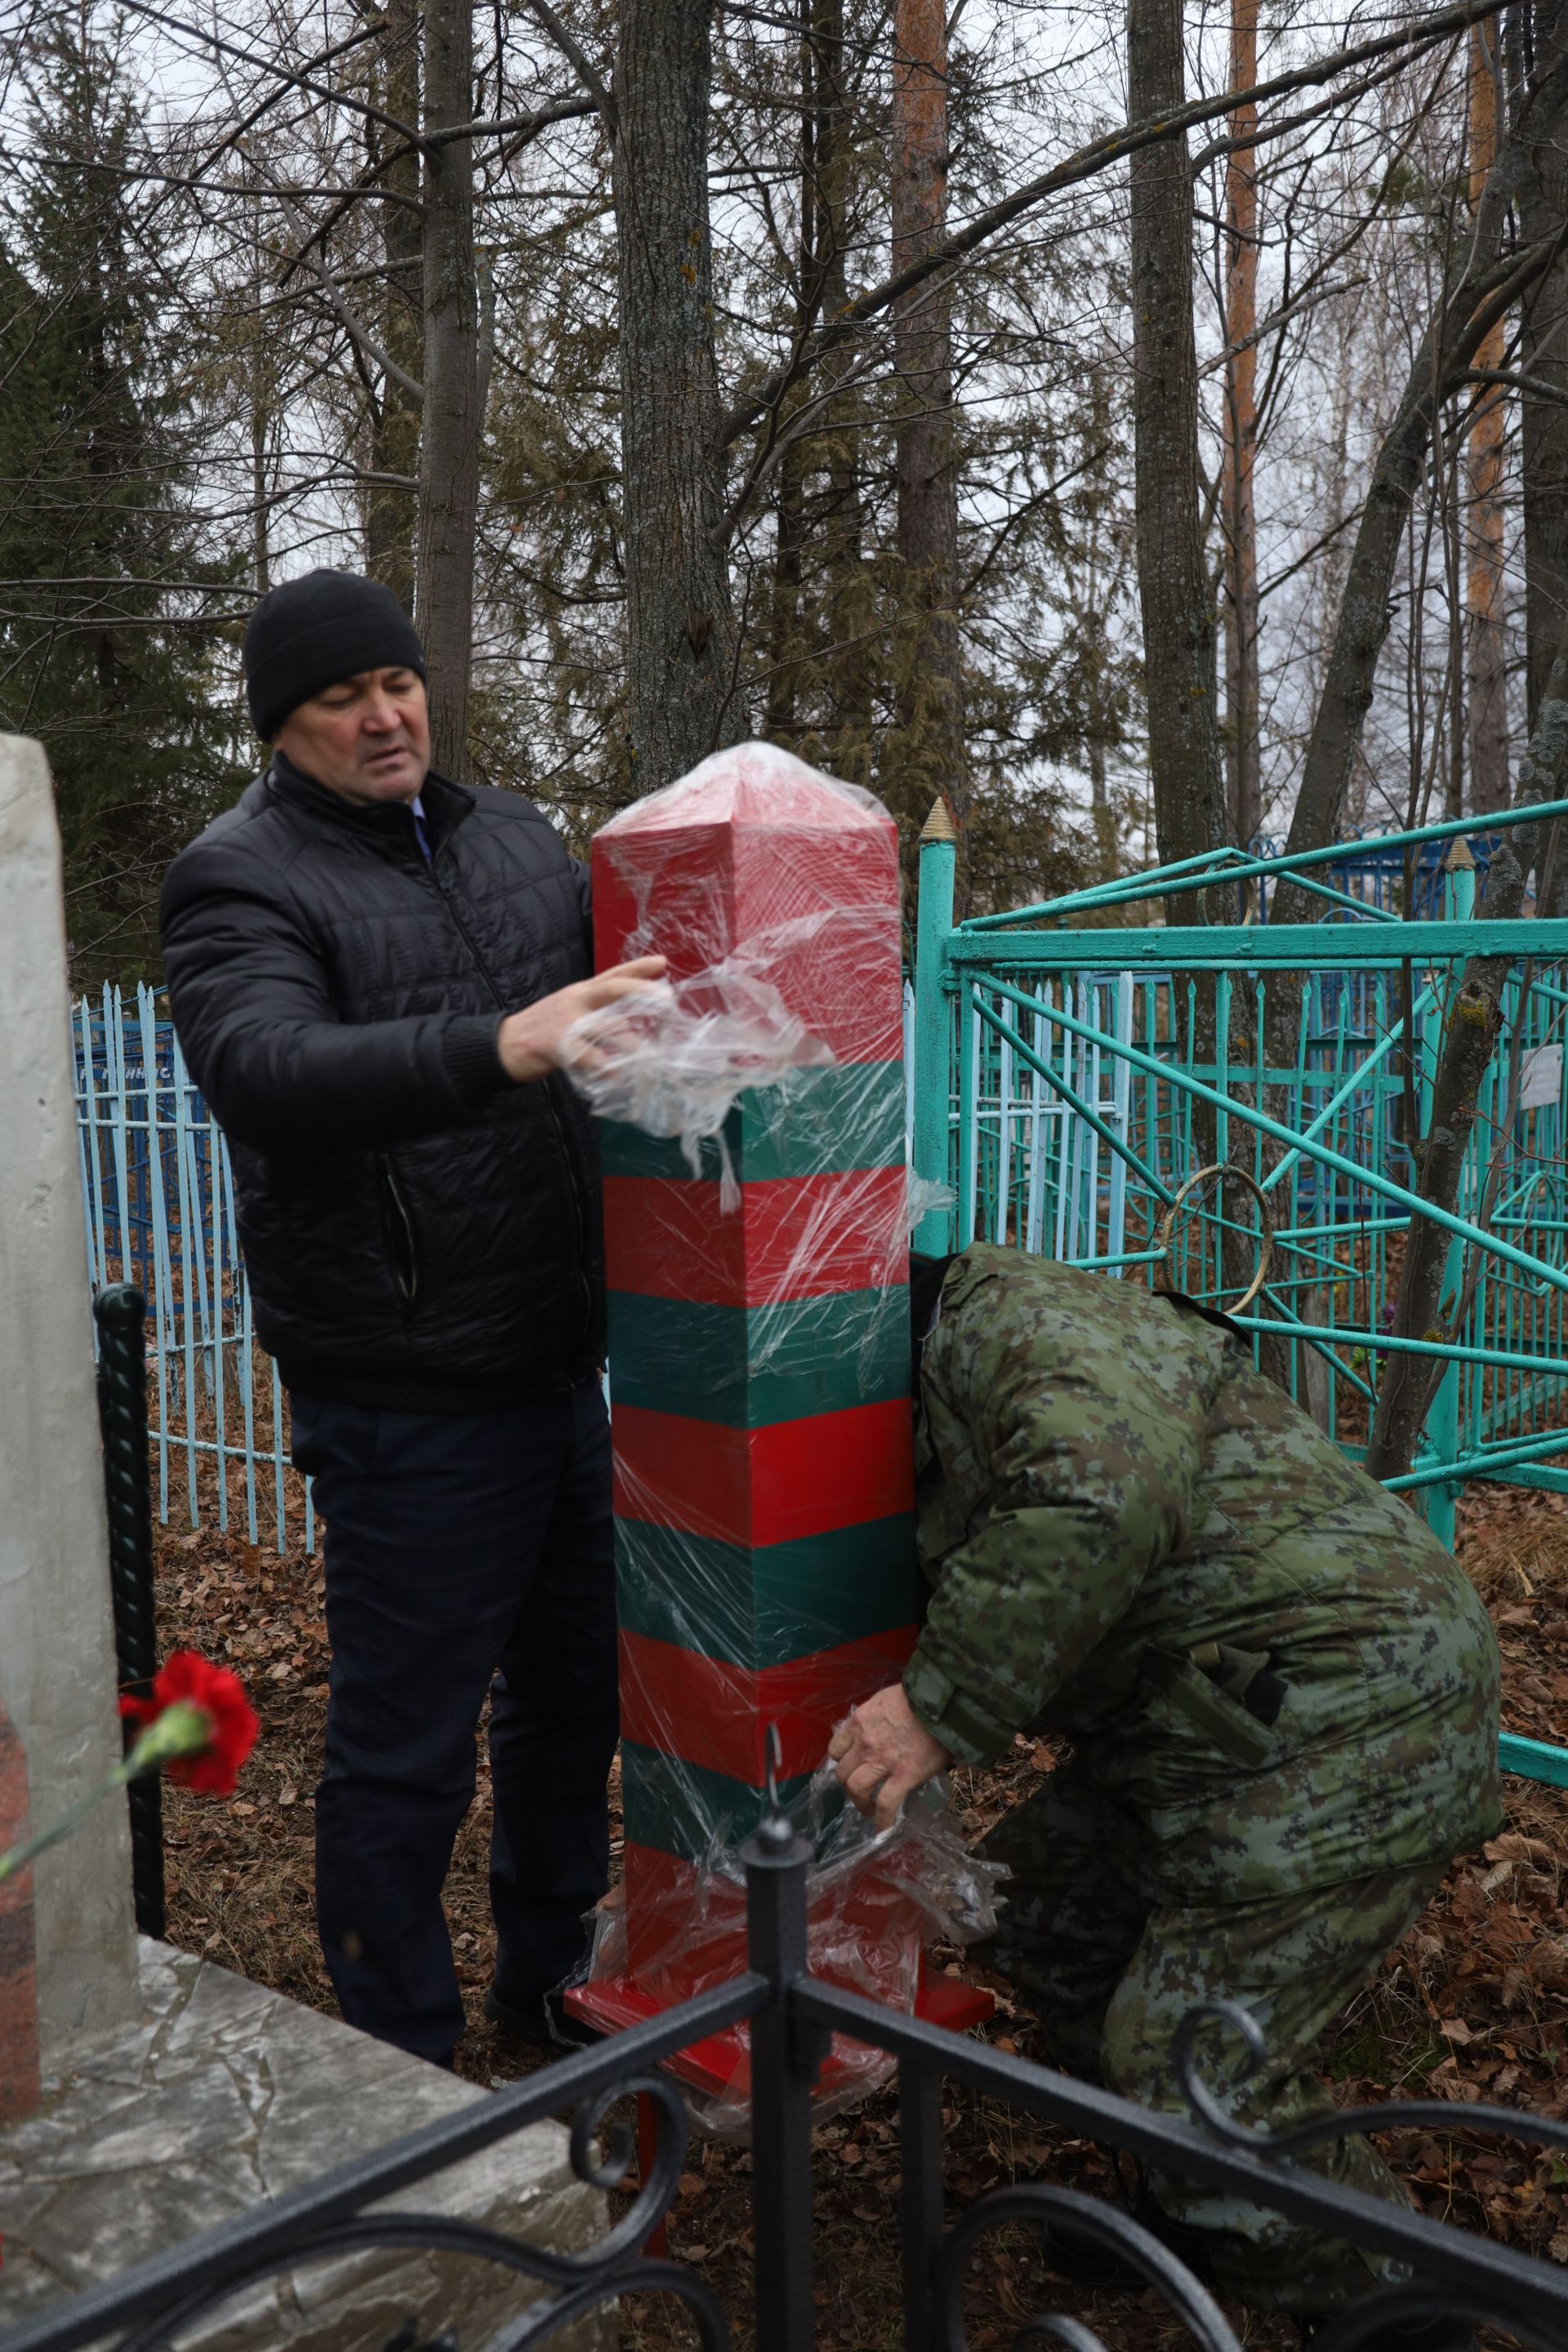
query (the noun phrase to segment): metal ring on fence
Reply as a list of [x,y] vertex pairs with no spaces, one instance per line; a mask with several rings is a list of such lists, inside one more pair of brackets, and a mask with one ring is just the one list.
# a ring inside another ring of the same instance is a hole
[[1210,1179],[1219,1177],[1222,1203],[1225,1181],[1232,1180],[1247,1189],[1257,1204],[1260,1225],[1258,1239],[1259,1254],[1256,1275],[1238,1300],[1230,1305],[1221,1304],[1219,1311],[1234,1315],[1241,1313],[1258,1297],[1268,1276],[1275,1244],[1267,1202],[1259,1185],[1244,1169],[1222,1161],[1199,1169],[1185,1179],[1169,1205],[1159,1228],[1156,1244],[1162,1255],[1151,1266],[1152,1286],[1161,1289],[1171,1289],[1169,1255],[1177,1219],[1193,1192]]

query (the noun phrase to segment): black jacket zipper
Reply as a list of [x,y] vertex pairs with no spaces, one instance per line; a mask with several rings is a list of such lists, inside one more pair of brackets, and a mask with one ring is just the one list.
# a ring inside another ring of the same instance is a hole
[[418,1291],[418,1263],[412,1222],[388,1155],[382,1155],[382,1176],[389,1212],[395,1216],[404,1240],[407,1270],[405,1278],[395,1244],[392,1249],[394,1277],[403,1294],[407,1310],[412,1311]]
[[[568,1175],[571,1191],[580,1274],[584,1294],[584,1331],[589,1327],[593,1313],[593,1295],[584,1266],[586,1236],[581,1181],[574,1156],[552,1092],[552,1080],[542,1080],[545,1103]],[[504,1000],[462,917],[454,896],[447,890],[437,869],[446,842],[435,844],[427,870],[476,968],[484,982],[497,1008],[505,1011]]]

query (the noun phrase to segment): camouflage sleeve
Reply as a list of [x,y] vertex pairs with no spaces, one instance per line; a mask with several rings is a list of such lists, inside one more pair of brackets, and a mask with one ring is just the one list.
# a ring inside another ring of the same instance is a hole
[[1168,1349],[1119,1318],[1077,1312],[1070,1297],[1047,1313],[1035,1297],[1026,1315],[988,1284],[941,1335],[942,1343],[926,1370],[942,1387],[940,1423],[963,1430],[986,1478],[990,1508],[941,1563],[928,1618],[903,1679],[913,1710],[947,1748],[973,1764],[992,1761],[1035,1719],[1131,1604],[1144,1577],[1184,1538],[1202,1465],[1204,1427],[1214,1379],[1173,1327]]

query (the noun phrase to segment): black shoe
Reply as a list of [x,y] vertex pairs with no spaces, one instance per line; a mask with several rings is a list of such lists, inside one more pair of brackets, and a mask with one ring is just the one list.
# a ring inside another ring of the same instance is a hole
[[[1479,2352],[1472,2322],[1441,2315],[1425,2318],[1400,2319],[1391,2315],[1356,2340],[1352,2352]],[[1325,2344],[1334,2330],[1351,2316],[1349,2309],[1320,2316],[1303,2317],[1300,2324],[1303,2346]]]
[[483,2014],[510,2038],[552,2053],[589,2046],[601,2037],[565,2011],[557,1990],[519,1997],[504,1995],[493,1983],[484,1997]]
[[1090,2287],[1110,2289],[1126,2289],[1145,2286],[1149,2281],[1110,2244],[1063,2217],[1056,2215],[1046,2221],[1031,2216],[1030,2226],[1045,2267],[1060,2278]]
[[[1107,2288],[1136,2288],[1149,2285],[1148,2276],[1110,2243],[1068,2216],[1057,2212],[1045,2217],[1030,2216],[1030,2227],[1037,2231],[1040,2253],[1047,2267],[1059,2276],[1085,2285]],[[1128,2204],[1129,2214],[1183,2263],[1206,2287],[1213,2284],[1208,2257],[1208,2234],[1173,2219],[1144,2190]],[[1108,2211],[1115,2215],[1121,2209],[1109,2205]]]

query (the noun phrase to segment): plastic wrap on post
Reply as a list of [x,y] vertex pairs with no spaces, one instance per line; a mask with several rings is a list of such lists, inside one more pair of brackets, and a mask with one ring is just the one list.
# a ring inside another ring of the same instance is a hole
[[[995,1924],[998,1883],[1007,1872],[969,1853],[950,1812],[947,1781],[932,1782],[907,1803],[893,1827],[880,1832],[843,1802],[832,1767],[822,1767],[790,1810],[792,1822],[816,1849],[808,1874],[808,1957],[814,1976],[910,2014],[921,1987],[923,1949],[933,1942],[965,1944],[990,1933]],[[743,1865],[736,1848],[715,1840],[691,1887],[678,1887],[640,1923],[638,1980],[653,1994],[674,2001],[722,1983],[735,1973],[737,1942],[743,1942],[746,1896]],[[862,2097],[891,2076],[897,2063],[890,2054],[837,2035],[816,2110],[821,2118]],[[587,1979],[620,1980],[629,1968],[626,1889],[616,1888],[596,1911]],[[743,2137],[749,2124],[748,2073],[743,2055],[726,2088],[689,2102],[698,2127],[721,2137]]]
[[[787,753],[755,743],[721,753],[610,822],[593,846],[596,952],[601,968],[648,951],[668,958],[668,985],[580,1024],[570,1042],[572,1076],[601,1114],[622,1670],[625,1882],[615,1932],[601,1935],[598,1967],[574,2003],[601,2023],[648,2013],[744,1962],[744,1934],[727,1864],[765,1810],[770,1726],[777,1729],[784,1801],[801,1802],[845,1712],[899,1676],[914,1641],[919,1611],[913,1524],[899,863],[894,825],[870,794],[817,774]],[[866,1853],[863,1940],[918,1956],[922,1904],[880,1853]],[[704,2080],[721,2091],[728,2079],[717,2057]],[[744,2067],[738,2036],[724,2063]]]

